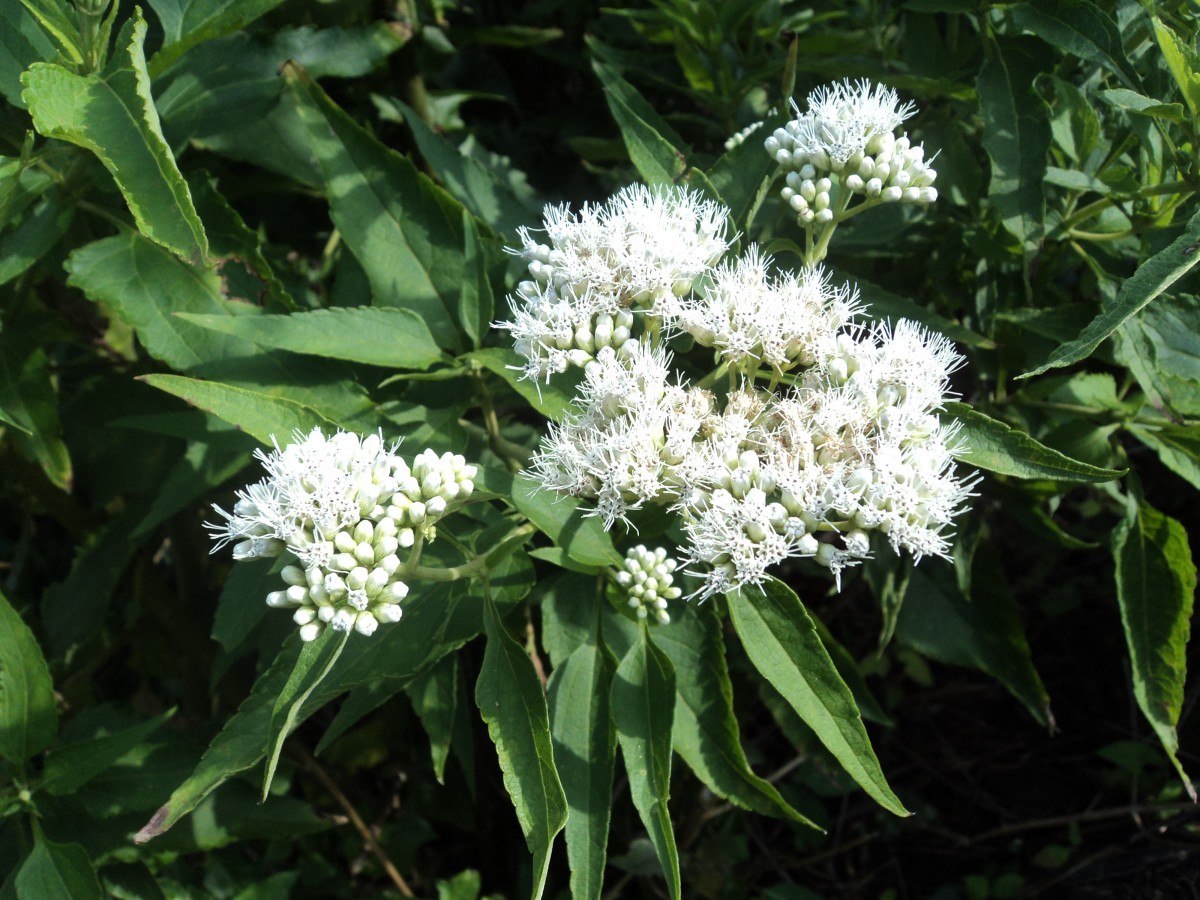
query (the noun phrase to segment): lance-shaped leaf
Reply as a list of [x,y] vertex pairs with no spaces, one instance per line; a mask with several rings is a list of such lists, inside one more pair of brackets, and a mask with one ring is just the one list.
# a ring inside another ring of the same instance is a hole
[[25,761],[45,748],[53,739],[57,730],[57,716],[51,679],[44,657],[32,633],[4,596],[0,593],[0,756],[22,769]]
[[1070,482],[1095,483],[1110,481],[1122,476],[1125,471],[1102,468],[1074,459],[1040,443],[1028,435],[959,402],[945,403],[945,416],[962,423],[956,457],[967,464],[990,471],[1021,478],[1054,480]]
[[[443,784],[445,768],[449,753],[459,704],[458,689],[460,679],[457,655],[448,655],[409,684],[405,690],[429,738],[431,758],[435,777],[439,784]],[[322,739],[323,744],[328,742],[328,732]]]
[[565,825],[568,815],[567,801],[555,766],[546,699],[532,663],[523,649],[504,629],[494,604],[487,595],[485,605],[487,641],[483,662],[476,685],[476,701],[497,751],[505,785],[513,802],[522,831],[533,858],[533,899],[537,900],[543,893],[554,838]]
[[748,587],[727,594],[731,619],[751,662],[780,693],[858,784],[883,807],[901,817],[909,814],[886,782],[850,689],[842,679],[796,593],[774,577],[760,588]]
[[1087,0],[1039,0],[1019,4],[1011,11],[1015,25],[1041,37],[1054,48],[1109,68],[1129,89],[1139,89],[1140,82],[1123,46],[1121,35],[1116,23],[1101,9]]
[[1044,51],[1038,42],[1024,39],[1001,39],[981,70],[977,85],[980,109],[984,125],[983,144],[991,160],[992,169],[989,199],[999,213],[1006,229],[1020,240],[1027,262],[1035,253],[1044,233],[1045,203],[1043,185],[1051,136],[1044,102],[1033,87],[1033,80],[1041,69],[1038,59]]
[[202,42],[240,30],[282,2],[282,0],[149,0],[149,4],[159,16],[164,34],[163,46],[150,62],[155,75],[163,72],[191,48]]
[[1069,365],[1087,358],[1125,322],[1139,312],[1182,277],[1200,261],[1200,216],[1198,211],[1189,220],[1182,234],[1165,248],[1141,264],[1134,274],[1123,283],[1114,301],[1081,332],[1078,337],[1056,348],[1043,365],[1019,377],[1028,378],[1052,369]]
[[1135,698],[1161,741],[1194,803],[1197,795],[1178,758],[1178,736],[1176,730],[1182,710],[1187,663],[1186,650],[1198,576],[1184,526],[1143,502],[1115,529],[1113,541],[1118,599],[1130,654]]
[[610,110],[619,128],[631,161],[645,182],[650,186],[673,185],[686,171],[686,162],[683,153],[664,134],[670,131],[658,124],[657,117],[639,93],[612,68],[595,60],[593,66],[602,83]]
[[588,565],[621,565],[623,558],[613,546],[611,537],[604,531],[599,517],[583,515],[587,509],[573,499],[545,489],[531,477],[521,475],[514,479],[512,490],[512,503],[536,526],[555,541],[571,558]]
[[647,831],[666,879],[669,895],[675,900],[681,897],[679,859],[668,807],[672,746],[672,724],[675,701],[675,675],[669,659],[650,639],[647,626],[643,626],[619,665],[612,684],[612,714],[634,804]]
[[147,375],[140,378],[144,382],[173,395],[232,424],[268,446],[276,439],[285,444],[294,432],[307,433],[317,426],[327,429],[333,428],[334,424],[311,408],[295,402],[239,387],[175,375]]
[[752,772],[741,745],[722,633],[722,623],[712,603],[697,607],[688,607],[666,627],[655,629],[655,641],[671,661],[676,675],[676,699],[673,718],[672,741],[675,750],[693,771],[715,794],[744,809],[816,826],[789,805],[772,785]]
[[9,327],[0,332],[0,409],[4,409],[4,418],[16,427],[8,436],[25,453],[37,462],[52,482],[65,490],[69,488],[73,478],[73,469],[58,412],[58,401],[50,361],[44,349],[27,340],[27,332],[17,327]]
[[152,100],[143,49],[147,25],[137,11],[130,28],[122,29],[115,61],[103,74],[80,76],[56,64],[36,63],[23,74],[24,98],[37,130],[43,135],[64,140],[92,151],[112,174],[142,234],[199,266],[207,259],[208,246],[204,229],[196,212],[187,183],[181,175],[165,138]]
[[565,831],[572,897],[592,900],[601,897],[612,806],[612,791],[615,763],[616,738],[611,719],[610,696],[616,663],[593,623],[587,642],[577,647],[554,669],[549,685],[551,731],[555,749],[555,758],[569,810]]
[[422,317],[440,347],[459,350],[461,339],[455,323],[463,268],[462,206],[417,170],[411,161],[389,149],[351,120],[300,68],[290,64],[283,69],[307,130],[310,147],[321,168],[332,220],[368,276],[375,305],[410,309]]
[[298,312],[285,315],[250,315],[242,316],[178,313],[177,317],[203,328],[251,341],[261,346],[397,369],[425,369],[442,358],[442,354],[422,318],[411,310],[389,308],[351,307]]
[[566,376],[560,375],[551,383],[533,381],[524,377],[520,367],[523,359],[510,349],[493,347],[476,350],[468,354],[464,358],[502,378],[535,409],[553,421],[562,421],[570,408],[572,396],[560,386]]

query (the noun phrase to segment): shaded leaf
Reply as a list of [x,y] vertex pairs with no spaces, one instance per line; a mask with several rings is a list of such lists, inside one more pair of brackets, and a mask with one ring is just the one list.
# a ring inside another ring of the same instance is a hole
[[14,884],[17,898],[21,900],[34,900],[38,898],[69,898],[76,900],[101,900],[105,895],[85,848],[77,844],[62,844],[50,841],[41,832],[40,827],[35,826],[36,837],[33,849],[16,873]]
[[58,398],[49,360],[44,349],[29,341],[27,331],[9,322],[9,326],[0,332],[0,406],[6,419],[17,427],[8,435],[13,443],[40,466],[50,481],[60,488],[69,489],[73,479],[73,466],[63,435],[58,408]]
[[458,701],[458,686],[460,678],[457,656],[448,655],[408,684],[405,690],[429,738],[433,770],[439,784],[444,784],[445,767],[451,746]]
[[43,790],[53,795],[64,795],[72,793],[115,763],[134,747],[140,744],[173,716],[174,708],[146,721],[114,733],[104,733],[85,741],[56,747],[46,755],[43,773]]
[[1143,502],[1130,510],[1130,516],[1119,524],[1113,536],[1117,591],[1123,625],[1130,652],[1135,698],[1160,740],[1194,803],[1197,795],[1178,758],[1177,728],[1182,710],[1187,667],[1186,647],[1190,634],[1197,576],[1186,532],[1180,523]]
[[485,600],[486,649],[476,686],[475,698],[497,752],[505,784],[533,859],[532,896],[535,900],[543,895],[554,837],[563,829],[568,817],[567,801],[555,766],[546,699],[532,663],[522,647],[506,633],[489,594]]
[[682,177],[686,169],[686,160],[681,150],[663,135],[663,129],[656,127],[657,117],[640,94],[611,67],[595,59],[592,65],[602,83],[609,108],[619,128],[631,161],[645,182],[649,186],[672,185]]
[[30,630],[4,596],[0,593],[0,755],[16,766],[18,771],[23,771],[25,762],[46,747],[54,738],[58,726],[52,680],[42,652]]
[[163,45],[151,61],[151,70],[156,75],[162,73],[191,48],[202,42],[240,30],[279,4],[283,0],[149,0],[149,4],[158,15],[163,29]]
[[1116,23],[1100,8],[1086,0],[1039,0],[1017,4],[1012,11],[1014,24],[1039,36],[1055,49],[1098,64],[1112,71],[1129,89],[1139,88],[1139,80],[1123,46],[1121,35]]

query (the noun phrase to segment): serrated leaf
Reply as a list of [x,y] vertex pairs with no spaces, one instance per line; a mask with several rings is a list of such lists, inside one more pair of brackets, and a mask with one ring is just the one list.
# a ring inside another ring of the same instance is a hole
[[1151,20],[1158,43],[1169,70],[1181,92],[1194,122],[1200,119],[1200,57],[1195,48],[1184,41],[1177,35],[1156,16],[1152,16]]
[[442,354],[421,317],[408,309],[353,307],[297,312],[286,315],[236,316],[177,312],[176,317],[202,328],[233,336],[266,347],[392,368],[424,370],[442,358]]
[[1050,721],[1048,695],[1032,663],[1029,646],[1020,622],[1016,603],[1003,581],[1003,574],[995,567],[983,577],[973,572],[971,598],[963,596],[945,565],[928,571],[919,566],[911,573],[896,628],[896,640],[937,661],[979,670],[997,679],[1019,700],[1039,723],[1045,725]]
[[565,828],[572,897],[582,900],[595,900],[601,896],[612,808],[612,789],[615,765],[616,737],[611,720],[610,695],[616,662],[593,626],[589,638],[553,669],[548,688],[551,729],[555,750],[555,758],[569,812]]
[[300,68],[289,64],[284,71],[306,127],[310,146],[322,169],[332,220],[369,277],[375,305],[409,309],[423,318],[438,345],[455,351],[462,342],[455,324],[463,262],[462,206],[418,171],[409,160],[390,150],[356,124]]
[[215,273],[199,269],[178,258],[136,232],[127,232],[85,245],[71,253],[66,263],[69,284],[83,291],[92,300],[104,304],[123,321],[135,328],[140,342],[151,356],[182,372],[217,359],[246,357],[256,352],[252,343],[205,330],[172,314],[179,312],[231,315],[222,302],[220,277]]
[[40,826],[35,826],[36,837],[33,849],[16,872],[14,883],[16,896],[19,900],[58,897],[74,900],[101,900],[106,896],[84,847],[76,843],[62,844],[50,841],[42,834]]
[[612,682],[612,714],[634,805],[653,845],[666,881],[669,895],[675,900],[681,897],[679,859],[668,807],[672,745],[672,722],[675,703],[675,675],[669,659],[650,639],[647,627],[643,625],[636,640],[620,662]]
[[992,162],[989,199],[1000,215],[1005,228],[1021,241],[1027,263],[1036,252],[1044,233],[1045,203],[1043,184],[1051,135],[1044,103],[1032,84],[1040,68],[1039,59],[1044,53],[1039,44],[1027,39],[1002,39],[981,69],[977,83],[980,111],[984,124],[982,142]]
[[1125,471],[1102,468],[1073,459],[1040,443],[1028,435],[959,402],[945,403],[943,417],[961,422],[956,458],[970,465],[1000,474],[1029,479],[1045,479],[1069,482],[1099,483],[1113,480],[1122,476]]
[[1113,552],[1116,564],[1117,594],[1131,661],[1135,699],[1161,741],[1194,803],[1197,795],[1178,758],[1178,736],[1176,730],[1182,710],[1187,667],[1186,647],[1189,639],[1197,576],[1186,531],[1180,523],[1143,502],[1131,510],[1128,518],[1119,524],[1113,535]]
[[1121,35],[1116,23],[1103,10],[1086,0],[1038,0],[1019,4],[1011,10],[1014,24],[1041,37],[1054,49],[1101,65],[1113,72],[1128,88],[1138,89],[1140,82],[1123,46]]
[[31,631],[5,597],[0,593],[0,755],[16,766],[18,771],[23,771],[25,762],[46,747],[53,739],[57,731],[57,715],[51,677],[41,650]]
[[654,629],[655,642],[669,658],[675,672],[676,700],[673,718],[672,741],[675,750],[690,768],[715,794],[744,809],[817,827],[787,803],[772,785],[752,772],[741,745],[722,633],[722,623],[712,603],[697,607],[689,607],[666,627]]
[[164,138],[151,95],[143,48],[147,24],[136,11],[127,45],[120,47],[121,65],[100,75],[77,75],[60,66],[46,63],[34,63],[22,77],[24,99],[38,131],[43,135],[64,140],[92,151],[112,174],[142,234],[198,266],[207,260],[208,243],[187,185]]
[[1200,261],[1200,253],[1195,251],[1200,242],[1200,212],[1196,212],[1189,220],[1182,234],[1168,246],[1141,264],[1132,276],[1123,283],[1113,303],[1105,309],[1075,339],[1056,348],[1043,365],[1018,377],[1029,378],[1053,369],[1073,364],[1090,356],[1102,342],[1112,335],[1121,325],[1138,313],[1181,278]]
[[295,432],[308,433],[315,427],[337,430],[332,422],[309,407],[295,402],[238,387],[181,376],[163,374],[141,376],[139,380],[175,396],[228,422],[269,447],[277,438],[281,444],[287,443]]
[[475,699],[496,749],[505,783],[528,847],[533,857],[532,896],[535,900],[543,895],[554,838],[567,822],[568,814],[567,801],[555,766],[546,699],[528,655],[506,632],[490,595],[485,595],[486,650],[476,685]]
[[574,559],[587,565],[621,565],[623,558],[613,546],[611,538],[603,529],[600,519],[595,516],[585,516],[578,501],[546,489],[530,476],[521,475],[514,479],[511,498],[514,506]]
[[764,583],[763,588],[748,587],[727,594],[730,616],[748,657],[761,674],[776,688],[851,776],[879,804],[896,815],[905,816],[909,814],[886,781],[849,688],[837,672],[797,594],[774,577]]
[[602,83],[610,111],[619,128],[631,161],[647,185],[653,186],[672,185],[682,178],[687,166],[684,153],[665,136],[661,129],[656,127],[655,118],[642,96],[611,67],[594,59],[593,67]]
[[1128,426],[1129,432],[1142,442],[1155,451],[1165,466],[1200,490],[1200,426],[1177,426],[1164,424],[1156,427],[1137,425]]
[[149,4],[157,14],[163,27],[164,38],[162,47],[151,60],[151,72],[156,75],[161,74],[193,47],[202,42],[240,30],[279,4],[283,0],[149,0]]

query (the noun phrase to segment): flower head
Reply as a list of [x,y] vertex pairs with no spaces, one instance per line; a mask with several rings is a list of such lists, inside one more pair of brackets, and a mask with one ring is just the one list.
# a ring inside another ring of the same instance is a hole
[[206,523],[216,543],[213,551],[234,542],[234,559],[277,556],[288,552],[300,563],[281,570],[287,588],[267,595],[272,607],[291,608],[303,640],[314,640],[327,627],[369,635],[381,624],[400,620],[400,602],[408,594],[399,554],[432,534],[434,524],[473,492],[475,469],[460,456],[423,451],[410,466],[383,442],[381,434],[362,436],[342,431],[328,437],[318,427],[307,434],[296,432],[290,445],[256,453],[268,476],[240,491],[232,513],[214,505],[224,522]]

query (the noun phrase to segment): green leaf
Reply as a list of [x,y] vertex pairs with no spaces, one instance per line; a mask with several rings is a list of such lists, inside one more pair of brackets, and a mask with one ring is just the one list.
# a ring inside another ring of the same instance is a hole
[[35,826],[35,846],[17,872],[15,878],[16,896],[22,900],[34,900],[38,898],[70,898],[74,900],[102,900],[106,897],[86,850],[78,844],[59,844],[46,839],[39,826]]
[[1018,377],[1029,378],[1055,368],[1071,365],[1088,357],[1125,322],[1138,313],[1188,272],[1200,259],[1196,249],[1200,242],[1200,212],[1196,212],[1189,220],[1182,234],[1168,246],[1141,264],[1132,276],[1123,283],[1114,302],[1105,309],[1083,331],[1078,337],[1056,348],[1041,366]]
[[667,883],[668,893],[675,900],[681,896],[679,859],[668,807],[672,744],[672,722],[675,705],[675,675],[669,659],[650,639],[647,626],[643,625],[636,640],[620,662],[612,683],[612,714],[634,804],[651,840]]
[[1000,474],[1029,479],[1042,479],[1083,483],[1102,483],[1121,477],[1125,471],[1100,468],[1071,458],[1040,443],[1028,435],[959,402],[945,403],[944,417],[962,423],[956,458],[970,465]]
[[375,305],[406,308],[422,317],[440,347],[459,350],[460,337],[455,324],[464,262],[461,205],[417,171],[412,162],[387,148],[356,124],[299,68],[289,64],[284,71],[306,127],[310,146],[322,169],[333,222],[369,277]]
[[1118,360],[1127,365],[1154,405],[1164,406],[1178,417],[1189,418],[1200,416],[1200,298],[1187,293],[1153,302],[1119,328],[1116,348]]
[[462,216],[464,236],[464,268],[459,301],[458,317],[465,333],[475,347],[479,346],[489,333],[494,312],[494,299],[488,271],[486,247],[482,242],[473,216],[464,208]]
[[865,721],[893,727],[893,722],[870,691],[857,663],[849,651],[834,638],[832,634],[822,621],[814,618],[813,624],[824,646],[842,679],[846,682]]
[[631,161],[648,186],[672,185],[682,178],[686,170],[686,160],[683,152],[670,142],[655,125],[656,118],[641,95],[611,67],[594,59],[593,67],[602,83],[609,108],[620,131]]
[[778,167],[777,161],[763,149],[762,140],[784,121],[780,115],[768,119],[763,125],[722,155],[706,173],[708,181],[717,193],[717,198],[729,208],[732,228],[748,229],[754,212],[770,191],[771,180]]
[[32,633],[4,596],[0,593],[0,755],[23,770],[25,762],[46,747],[53,739],[57,731],[57,715],[51,678],[44,657]]
[[779,692],[853,778],[878,803],[897,816],[909,814],[888,785],[880,767],[851,692],[839,674],[796,593],[773,577],[761,589],[750,587],[727,594],[731,620],[751,662]]
[[1151,19],[1157,40],[1168,68],[1177,84],[1188,107],[1193,122],[1200,120],[1200,56],[1194,48],[1178,36],[1155,15]]
[[190,49],[200,43],[223,35],[238,31],[280,4],[283,0],[149,0],[150,5],[158,15],[163,27],[163,45],[151,61],[151,71],[156,75],[161,74]]
[[575,560],[586,565],[621,565],[623,558],[613,546],[611,538],[603,529],[600,519],[595,516],[585,516],[578,501],[546,489],[530,476],[520,475],[513,480],[512,501],[515,507]]
[[546,699],[530,659],[521,646],[506,633],[495,606],[485,588],[485,621],[488,641],[476,686],[475,698],[497,752],[505,784],[533,859],[532,897],[536,900],[543,895],[554,838],[566,823],[568,816],[567,801],[555,766]]
[[459,669],[457,655],[447,655],[408,685],[405,690],[429,738],[432,763],[435,777],[439,784],[444,784],[445,765],[450,751],[458,701]]
[[58,409],[58,399],[50,363],[44,349],[29,341],[25,330],[9,322],[7,327],[0,333],[0,409],[17,428],[8,436],[24,453],[38,463],[52,483],[65,490],[69,489],[73,479],[73,467],[63,436]]
[[981,573],[977,558],[970,599],[960,592],[948,567],[934,563],[930,571],[918,566],[911,574],[896,627],[896,640],[933,659],[985,672],[1000,681],[1041,725],[1050,723],[1048,695],[1032,663],[1029,646],[1020,622],[1016,601],[1009,591],[998,566],[988,564]]
[[1036,252],[1044,233],[1045,205],[1043,186],[1051,137],[1045,106],[1033,83],[1045,53],[1041,44],[1027,39],[1000,39],[980,72],[977,84],[980,112],[984,125],[982,141],[993,165],[988,197],[1000,215],[1005,228],[1021,241],[1027,265]]
[[128,43],[118,50],[123,55],[121,66],[99,75],[80,76],[56,64],[36,63],[22,76],[25,101],[38,131],[45,136],[61,139],[93,151],[113,176],[142,234],[198,266],[207,259],[208,243],[186,183],[163,136],[152,98],[143,52],[146,24],[137,10]]
[[389,308],[353,307],[298,312],[285,315],[251,315],[241,316],[177,313],[177,317],[197,326],[229,335],[267,347],[391,368],[424,370],[442,358],[442,354],[421,317],[410,310]]
[[218,642],[227,654],[234,655],[248,639],[253,628],[263,617],[269,608],[265,602],[267,594],[280,588],[280,576],[274,572],[275,559],[254,559],[241,561],[231,567],[221,592],[213,622],[211,637]]
[[64,204],[56,191],[35,205],[16,227],[0,237],[0,285],[10,281],[25,271],[46,254],[66,232],[74,216],[74,206]]
[[111,733],[103,733],[88,740],[57,747],[46,754],[42,789],[55,796],[69,795],[122,758],[127,752],[144,741],[174,715],[175,709],[170,710],[136,725]]
[[68,284],[83,291],[91,300],[103,304],[127,324],[136,329],[139,340],[150,356],[182,372],[214,360],[250,356],[256,351],[252,343],[203,329],[173,314],[184,312],[232,316],[223,301],[219,274],[199,269],[176,257],[136,232],[129,231],[88,244],[72,252],[66,262]]
[[[470,352],[464,357],[502,378],[535,409],[553,421],[562,421],[570,408],[572,396],[555,383],[535,382],[522,376],[521,358],[509,348],[485,348]],[[558,376],[556,381],[560,381],[566,376]]]
[[421,156],[439,180],[453,196],[459,199],[468,210],[493,229],[504,234],[515,234],[516,230],[538,215],[536,207],[521,201],[508,185],[488,166],[478,159],[465,155],[438,134],[408,106],[396,100],[374,97],[382,113],[390,112],[389,118],[394,117],[408,125]]
[[612,792],[615,763],[616,738],[611,719],[610,697],[616,662],[602,641],[594,622],[588,639],[555,667],[549,682],[550,721],[556,761],[569,812],[565,828],[572,897],[582,900],[601,898],[612,807]]
[[293,669],[279,694],[273,707],[267,740],[267,760],[261,793],[261,802],[266,802],[285,740],[298,724],[304,704],[330,673],[352,635],[351,631],[339,632],[327,627],[323,634],[315,640],[304,643]]
[[1176,730],[1182,710],[1187,664],[1186,652],[1197,580],[1196,569],[1184,526],[1143,502],[1130,511],[1130,516],[1119,524],[1113,535],[1113,552],[1116,564],[1117,593],[1131,661],[1135,697],[1178,772],[1194,803],[1197,795],[1178,758],[1178,736]]
[[286,444],[295,432],[309,433],[315,426],[330,430],[334,424],[311,408],[295,402],[238,387],[203,380],[165,374],[140,376],[139,380],[175,396],[228,422],[269,447],[276,439]]
[[1200,490],[1200,425],[1178,426],[1165,424],[1157,427],[1130,425],[1128,429],[1136,438],[1156,452],[1165,466]]
[[55,49],[31,16],[19,3],[0,4],[0,93],[11,104],[22,109],[20,76],[22,72],[35,62],[52,60],[55,55]]
[[676,698],[673,718],[672,739],[675,751],[710,790],[734,805],[766,815],[789,819],[817,827],[788,804],[771,784],[753,773],[742,749],[725,652],[721,620],[712,603],[697,607],[688,607],[666,627],[654,629],[655,641],[670,660],[675,673]]
[[1121,35],[1116,23],[1101,9],[1086,0],[1038,0],[1019,4],[1012,9],[1013,22],[1017,27],[1031,32],[1042,38],[1055,50],[1096,63],[1109,69],[1130,89],[1139,89],[1139,79],[1123,46]]

